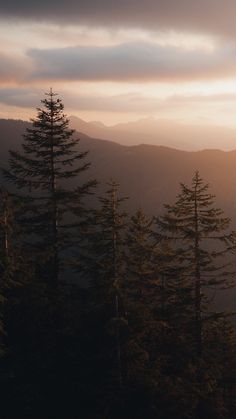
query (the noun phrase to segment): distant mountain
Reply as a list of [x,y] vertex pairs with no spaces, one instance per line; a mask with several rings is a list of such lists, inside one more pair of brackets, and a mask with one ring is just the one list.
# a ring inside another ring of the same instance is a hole
[[14,149],[18,147],[21,142],[21,140],[22,136],[26,129],[26,128],[30,126],[30,124],[31,123],[20,120],[10,120],[0,119],[0,165],[6,165],[6,162],[8,154],[8,150],[12,148]]
[[231,150],[236,149],[236,130],[223,127],[194,125],[186,125],[178,123],[172,121],[149,118],[127,123],[117,124],[111,127],[106,126],[100,122],[86,122],[79,118],[71,115],[70,120],[72,128],[96,138],[102,138],[108,140],[117,142],[123,145],[137,145],[142,144],[161,145],[187,151],[195,151],[208,148],[213,149]]

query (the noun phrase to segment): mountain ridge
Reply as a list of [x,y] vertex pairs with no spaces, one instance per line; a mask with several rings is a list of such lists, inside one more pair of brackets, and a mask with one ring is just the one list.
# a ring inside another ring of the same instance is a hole
[[204,125],[189,125],[167,120],[151,118],[146,118],[132,122],[116,124],[112,126],[108,126],[98,121],[87,122],[75,116],[71,116],[70,121],[71,127],[92,137],[101,138],[117,142],[123,145],[137,145],[142,143],[147,144],[168,146],[169,147],[187,151],[195,151],[202,150],[206,148],[212,149],[214,148],[229,151],[236,149],[236,129],[218,126]]
[[[89,149],[89,159],[93,164],[88,172],[89,176],[98,178],[103,185],[112,177],[120,182],[122,194],[131,196],[132,203],[129,207],[141,206],[150,214],[155,214],[162,204],[174,200],[177,193],[180,182],[189,183],[195,170],[199,170],[203,179],[211,184],[213,191],[216,195],[221,207],[233,213],[232,209],[236,208],[236,150],[230,151],[224,151],[217,149],[210,149],[198,151],[186,151],[163,146],[144,144],[133,146],[123,145],[107,140],[96,138],[92,138],[85,134],[76,132],[75,134],[80,140],[81,149]],[[29,122],[18,120],[6,120],[0,119],[0,133],[1,137],[0,150],[1,164],[7,165],[8,149],[19,149],[25,129],[30,126]]]

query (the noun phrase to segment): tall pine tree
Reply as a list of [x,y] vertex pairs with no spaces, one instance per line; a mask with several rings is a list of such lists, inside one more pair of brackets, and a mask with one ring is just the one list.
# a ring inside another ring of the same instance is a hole
[[77,217],[84,217],[83,200],[95,184],[94,180],[78,184],[77,177],[89,168],[90,164],[86,161],[87,151],[79,151],[79,140],[73,137],[74,131],[68,128],[69,120],[63,112],[64,107],[62,102],[51,89],[42,102],[42,108],[37,108],[38,113],[36,118],[32,120],[32,127],[28,128],[24,136],[21,152],[10,150],[9,170],[4,171],[5,177],[18,188],[23,190],[22,195],[26,204],[25,211],[21,219],[21,224],[26,226],[28,233],[32,233],[32,238],[30,244],[34,243],[44,254],[47,259],[47,272],[51,283],[57,284],[61,266],[61,251],[69,245],[70,233],[70,223],[72,215],[76,213]]
[[204,304],[207,302],[210,288],[214,290],[229,287],[232,283],[233,273],[225,260],[226,255],[236,250],[236,238],[235,233],[229,231],[230,219],[224,216],[222,210],[214,207],[214,196],[208,192],[209,185],[204,183],[197,171],[192,179],[191,186],[181,184],[181,190],[174,205],[165,205],[166,211],[165,215],[156,220],[160,231],[160,236],[170,242],[174,243],[175,247],[176,262],[180,264],[184,270],[183,278],[187,277],[189,281],[192,291],[194,305],[193,309],[194,313],[196,353],[201,357],[202,351],[202,326],[203,316],[209,317],[209,313],[204,313]]

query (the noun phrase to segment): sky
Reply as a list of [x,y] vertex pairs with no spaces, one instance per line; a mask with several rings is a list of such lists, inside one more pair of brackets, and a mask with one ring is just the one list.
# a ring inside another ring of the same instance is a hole
[[66,114],[77,116],[87,121],[92,120],[101,121],[108,125],[150,117],[177,121],[190,124],[236,127],[236,0],[125,0],[46,0],[37,1],[29,0],[8,0],[0,4],[0,118],[28,119],[35,116],[37,107],[46,92],[52,87],[64,101]]

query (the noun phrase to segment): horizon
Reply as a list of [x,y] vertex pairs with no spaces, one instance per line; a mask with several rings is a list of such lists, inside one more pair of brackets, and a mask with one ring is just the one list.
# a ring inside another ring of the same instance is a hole
[[[70,127],[76,131],[84,134],[93,139],[97,139],[117,143],[124,146],[135,146],[142,145],[164,147],[180,151],[195,152],[207,150],[228,152],[236,150],[236,128],[229,128],[221,126],[208,125],[202,126],[193,126],[164,119],[150,118],[145,118],[109,126],[100,121],[87,121],[74,115],[69,115],[68,118]],[[0,118],[0,121],[30,123],[30,120],[19,118]],[[224,141],[222,144],[222,138]]]

